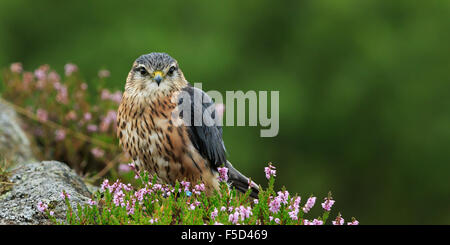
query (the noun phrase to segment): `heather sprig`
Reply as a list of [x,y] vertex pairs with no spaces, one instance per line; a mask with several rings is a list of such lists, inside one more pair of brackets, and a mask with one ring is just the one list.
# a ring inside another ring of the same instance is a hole
[[[67,224],[141,224],[174,225],[180,224],[189,225],[216,225],[221,224],[228,225],[232,224],[247,225],[320,225],[326,224],[326,220],[331,210],[331,193],[326,197],[322,208],[324,212],[321,217],[305,217],[314,206],[317,197],[310,196],[302,206],[301,202],[302,198],[298,195],[292,195],[284,188],[278,192],[274,191],[273,186],[275,176],[270,175],[268,188],[261,188],[258,199],[249,198],[250,189],[244,195],[234,189],[230,189],[225,181],[220,182],[221,189],[214,195],[208,197],[205,193],[206,189],[204,183],[192,183],[185,181],[178,182],[173,186],[158,183],[156,176],[151,177],[146,171],[137,172],[138,178],[135,185],[122,183],[119,179],[113,182],[107,179],[104,180],[99,190],[86,204],[77,206],[77,212],[74,212],[68,201],[70,197],[64,192],[60,193],[67,206]],[[337,217],[329,224],[345,224],[340,212]],[[46,213],[45,205],[39,203],[36,207]],[[347,225],[356,225],[360,223],[353,218]],[[223,181],[224,177],[219,174],[218,178]]]
[[48,65],[43,65],[32,71],[26,71],[21,63],[14,63],[2,72],[1,96],[5,103],[9,103],[24,117],[25,129],[29,134],[34,136],[37,145],[39,149],[36,153],[40,159],[53,159],[65,162],[82,175],[100,173],[91,179],[93,181],[107,175],[116,178],[121,176],[116,169],[120,162],[129,160],[123,153],[118,145],[115,133],[116,111],[122,96],[122,91],[111,91],[103,87],[110,74],[108,70],[103,69],[99,71],[98,76],[90,84],[96,84],[92,87],[82,78],[77,66],[71,63],[65,64],[63,74],[59,74]]

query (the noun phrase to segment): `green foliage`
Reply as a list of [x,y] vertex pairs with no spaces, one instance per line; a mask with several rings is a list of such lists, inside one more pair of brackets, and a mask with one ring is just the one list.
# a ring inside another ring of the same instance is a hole
[[11,175],[10,169],[9,169],[12,164],[8,161],[5,159],[1,159],[0,157],[0,195],[1,195],[9,191],[12,187],[13,183],[9,181],[10,173]]

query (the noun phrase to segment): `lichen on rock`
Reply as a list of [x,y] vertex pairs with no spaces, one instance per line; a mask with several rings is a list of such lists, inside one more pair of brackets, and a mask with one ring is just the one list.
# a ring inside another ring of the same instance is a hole
[[29,140],[24,132],[21,127],[21,122],[17,116],[16,112],[6,104],[0,102],[0,161],[5,159],[15,163],[21,163],[33,161],[34,159],[31,149],[31,145]]
[[54,211],[54,216],[58,222],[64,222],[66,215],[66,207],[65,202],[61,197],[62,190],[70,195],[70,202],[75,211],[77,204],[83,205],[87,203],[91,194],[82,179],[71,169],[66,164],[56,161],[43,161],[18,166],[12,170],[10,180],[13,184],[9,191],[0,195],[0,224],[52,224],[50,220],[41,212],[37,208],[38,201],[41,201],[49,206],[49,210]]

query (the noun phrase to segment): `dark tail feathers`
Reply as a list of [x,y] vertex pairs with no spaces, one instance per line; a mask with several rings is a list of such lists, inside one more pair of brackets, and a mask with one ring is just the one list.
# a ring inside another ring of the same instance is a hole
[[[228,169],[229,182],[230,182],[232,186],[243,193],[246,193],[249,187],[249,179],[238,171],[232,165],[228,160],[225,165]],[[256,199],[258,198],[259,188],[257,184],[256,183],[252,181],[251,184],[251,191],[250,195],[251,197]]]

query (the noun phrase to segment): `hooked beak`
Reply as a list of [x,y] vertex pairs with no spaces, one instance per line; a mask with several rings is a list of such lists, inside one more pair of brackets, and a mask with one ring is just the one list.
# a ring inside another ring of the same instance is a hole
[[154,75],[153,79],[158,85],[158,87],[161,82],[163,78],[163,73],[160,71],[158,71],[154,73]]

